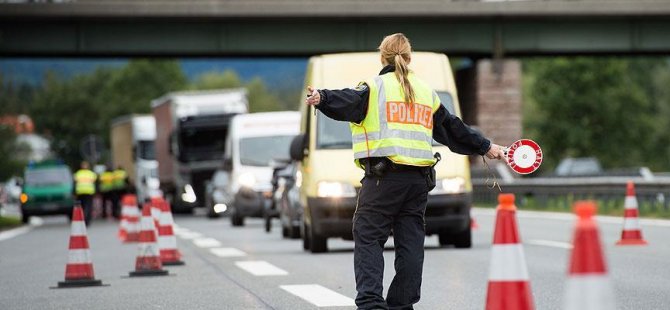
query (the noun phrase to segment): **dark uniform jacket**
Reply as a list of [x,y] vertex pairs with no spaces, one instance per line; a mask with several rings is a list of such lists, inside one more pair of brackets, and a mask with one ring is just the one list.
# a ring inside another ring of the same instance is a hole
[[[433,136],[434,140],[446,146],[453,152],[465,155],[470,155],[475,154],[484,155],[489,150],[491,142],[462,122],[462,120],[448,111],[442,104],[433,116]],[[340,90],[330,90],[324,89],[318,90],[321,96],[320,103],[315,107],[327,116],[335,120],[359,123],[364,120],[367,112],[368,104],[369,88],[364,84],[353,89],[349,88]],[[381,70],[380,75],[395,71],[394,65],[388,65]]]

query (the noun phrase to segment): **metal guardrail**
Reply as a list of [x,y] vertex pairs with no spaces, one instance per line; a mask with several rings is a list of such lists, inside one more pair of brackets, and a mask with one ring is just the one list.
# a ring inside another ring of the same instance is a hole
[[[515,194],[518,202],[523,205],[526,199],[532,199],[540,206],[547,206],[551,203],[565,204],[566,209],[571,201],[586,199],[594,199],[609,204],[623,201],[626,194],[626,185],[630,180],[635,184],[636,196],[641,207],[650,207],[666,212],[670,211],[670,177],[619,177],[604,176],[600,177],[543,178],[523,178],[508,180],[497,179],[503,192]],[[499,192],[497,188],[491,188],[492,180],[487,184],[485,178],[472,178],[474,203],[496,203]]]

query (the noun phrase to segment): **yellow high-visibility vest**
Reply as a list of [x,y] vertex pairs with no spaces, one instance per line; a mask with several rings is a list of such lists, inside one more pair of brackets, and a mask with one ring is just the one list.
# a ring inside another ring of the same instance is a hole
[[372,79],[365,81],[369,89],[368,109],[365,119],[359,124],[351,123],[354,156],[356,163],[360,166],[359,159],[373,157],[386,157],[395,163],[416,166],[431,166],[436,162],[432,150],[432,143],[433,115],[437,110],[441,103],[435,91],[411,73],[408,77],[415,93],[415,102],[408,103],[404,101],[404,92],[394,73],[390,72]]
[[114,190],[114,173],[111,171],[105,171],[100,177],[100,191],[103,192],[108,192]]
[[91,195],[95,194],[95,183],[97,179],[97,175],[92,171],[88,169],[80,169],[74,174],[75,186],[75,195]]
[[117,169],[113,172],[114,176],[113,186],[115,190],[119,190],[124,189],[126,184],[125,181],[128,176],[125,170],[121,169]]

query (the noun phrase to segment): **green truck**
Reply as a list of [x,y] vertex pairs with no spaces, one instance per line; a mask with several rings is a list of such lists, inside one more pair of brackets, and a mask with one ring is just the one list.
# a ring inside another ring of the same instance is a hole
[[24,181],[20,198],[22,217],[22,221],[26,224],[29,220],[30,216],[39,215],[63,215],[72,216],[72,209],[74,204],[73,193],[73,179],[71,170],[68,166],[57,160],[48,160],[37,163],[30,163],[26,168],[24,174]]

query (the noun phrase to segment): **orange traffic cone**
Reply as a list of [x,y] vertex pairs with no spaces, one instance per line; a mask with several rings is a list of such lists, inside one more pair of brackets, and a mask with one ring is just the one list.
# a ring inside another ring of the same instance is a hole
[[500,194],[498,198],[499,203],[497,213],[494,236],[487,294],[486,309],[491,310],[502,309],[513,309],[517,310],[534,309],[528,273],[523,250],[517,228],[515,213],[514,194]]
[[575,310],[582,309],[587,310],[616,309],[613,292],[607,274],[607,270],[601,246],[597,224],[591,219],[596,212],[596,203],[589,201],[580,201],[575,203],[575,211],[579,218],[575,230],[573,240],[573,247],[570,263],[565,305],[565,310]]
[[638,219],[638,205],[635,193],[634,183],[630,181],[627,184],[627,191],[624,206],[624,223],[621,238],[616,244],[619,245],[646,245],[647,243],[643,238]]
[[128,194],[123,196],[122,200],[122,204],[121,219],[119,226],[118,238],[123,242],[137,242],[139,235],[139,218],[140,214],[137,205],[137,200],[135,195]]
[[94,276],[93,265],[92,263],[83,211],[80,204],[78,203],[73,209],[73,213],[71,225],[71,233],[69,243],[69,254],[65,272],[65,281],[58,282],[58,288],[82,287],[91,286],[103,286],[101,280],[96,280]]
[[136,266],[135,271],[131,271],[129,274],[131,277],[136,276],[150,276],[167,275],[168,271],[163,269],[159,254],[159,250],[156,241],[156,231],[153,220],[151,216],[151,207],[148,203],[143,206],[141,221],[141,230],[139,236],[138,255],[136,259]]
[[161,262],[165,265],[184,265],[184,262],[180,260],[181,258],[181,254],[177,247],[177,241],[173,231],[173,223],[174,223],[169,203],[161,198],[157,205],[160,207],[160,216],[158,230],[158,243],[159,245]]

